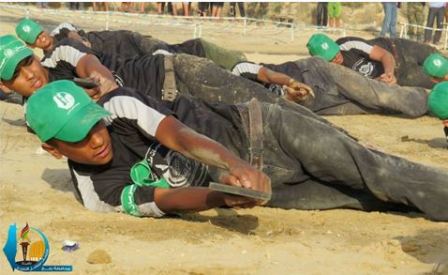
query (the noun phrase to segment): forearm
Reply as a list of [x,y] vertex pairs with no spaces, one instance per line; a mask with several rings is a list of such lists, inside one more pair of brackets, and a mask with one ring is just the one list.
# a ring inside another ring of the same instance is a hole
[[183,137],[179,142],[180,152],[189,157],[197,160],[209,165],[217,167],[228,170],[237,165],[241,164],[242,160],[222,145],[215,141],[188,128],[184,128],[179,131],[179,134]]
[[390,54],[388,54],[382,57],[381,61],[384,68],[384,72],[387,74],[391,74],[394,75],[395,67],[395,61],[392,55]]
[[76,72],[79,77],[83,78],[87,78],[92,76],[93,75],[99,75],[109,80],[114,81],[116,81],[115,80],[110,70],[100,63],[100,62],[96,56],[90,54],[86,54],[85,56],[80,59],[76,67]]
[[237,165],[243,161],[219,143],[207,137],[196,132],[183,124],[173,117],[169,116],[164,119],[157,130],[156,137],[162,144],[171,149],[179,152],[186,156],[194,159],[209,165],[218,167],[227,170]]
[[168,189],[155,188],[154,198],[155,202],[159,209],[166,213],[189,211],[200,211],[222,206],[225,206],[224,194],[206,188],[196,187],[186,187],[188,188]]
[[273,71],[264,67],[262,67],[259,72],[257,76],[258,80],[264,83],[281,85],[281,86],[285,85],[289,85],[291,81],[291,79],[294,80],[294,79],[285,74]]

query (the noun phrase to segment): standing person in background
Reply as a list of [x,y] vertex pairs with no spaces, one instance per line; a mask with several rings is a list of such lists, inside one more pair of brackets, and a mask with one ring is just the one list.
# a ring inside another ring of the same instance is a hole
[[238,5],[239,13],[240,13],[240,17],[245,17],[245,13],[244,2],[230,2],[229,16],[230,15],[232,17],[236,17],[236,5]]
[[330,2],[329,4],[328,2],[328,7],[329,23],[329,27],[335,28],[339,28],[341,26],[341,22],[342,6],[340,2]]
[[225,2],[211,2],[212,12],[212,17],[221,17],[221,13],[224,3]]
[[328,2],[319,2],[317,5],[317,24],[318,28],[321,27],[326,27],[328,22],[327,23],[328,17]]
[[388,33],[390,34],[390,38],[396,38],[396,32],[397,10],[397,2],[384,2],[382,3],[385,15],[384,18],[382,28],[380,34],[381,37],[385,37]]
[[[426,27],[424,35],[424,43],[431,43],[432,34],[432,30],[434,23],[434,22],[437,17],[437,23],[436,27],[437,29],[441,29],[443,28],[443,24],[445,9],[445,2],[429,2],[429,10]],[[432,41],[436,46],[439,42],[441,37],[441,30],[436,30]]]
[[208,15],[210,7],[211,2],[199,2],[198,5],[198,12],[199,16],[200,16],[204,17]]
[[108,3],[106,2],[92,2],[93,6],[93,10],[96,11],[109,11]]
[[247,13],[248,17],[254,18],[263,19],[266,17],[268,11],[268,7],[269,3],[265,2],[249,2],[247,6]]
[[186,16],[190,16],[190,14],[191,2],[182,2],[183,15]]
[[165,2],[156,2],[157,14],[161,15],[164,14],[165,6]]
[[[424,2],[408,2],[407,5],[407,15],[408,23],[414,25],[423,26],[424,22],[424,8],[426,3]],[[409,39],[419,41],[417,42],[422,42],[423,40],[423,28],[412,26],[410,26],[409,29],[408,35]]]

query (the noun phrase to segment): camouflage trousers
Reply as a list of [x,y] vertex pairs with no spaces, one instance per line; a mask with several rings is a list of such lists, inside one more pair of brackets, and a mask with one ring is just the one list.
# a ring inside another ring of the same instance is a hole
[[[423,27],[425,22],[424,11],[424,7],[421,3],[417,2],[408,2],[407,5],[407,17],[409,24],[418,25]],[[419,28],[410,26],[408,29],[408,35],[409,35],[411,39],[415,40],[420,41],[423,39],[423,35],[424,29],[420,27]]]

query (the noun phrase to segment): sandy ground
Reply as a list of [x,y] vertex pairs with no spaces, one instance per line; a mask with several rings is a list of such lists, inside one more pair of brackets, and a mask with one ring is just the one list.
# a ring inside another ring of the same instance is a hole
[[[64,160],[57,160],[40,151],[38,139],[25,131],[21,106],[0,102],[0,243],[4,243],[9,224],[16,223],[21,227],[27,222],[31,225],[42,230],[49,238],[51,249],[48,264],[72,264],[76,274],[327,274],[442,274],[448,259],[448,223],[432,222],[415,213],[407,214],[351,211],[353,210],[305,211],[258,208],[247,210],[214,210],[185,215],[180,218],[141,219],[119,214],[100,214],[87,211],[77,201],[72,191],[69,174]],[[328,117],[330,121],[346,129],[363,142],[381,148],[387,152],[405,157],[418,162],[448,168],[448,154],[441,124],[438,120],[428,117],[413,120],[375,115]],[[295,59],[304,48],[287,55],[269,54],[272,44],[263,48],[263,43],[254,41],[262,51],[252,52],[248,55],[251,60],[275,63]],[[106,264],[89,264],[86,259],[97,249],[103,249],[111,258],[111,262]],[[14,30],[13,22],[0,8],[0,35]],[[61,250],[62,241],[67,239],[79,242],[81,249],[69,254]],[[0,274],[11,273],[5,258],[0,255]],[[212,37],[217,41],[226,41],[226,37]]]

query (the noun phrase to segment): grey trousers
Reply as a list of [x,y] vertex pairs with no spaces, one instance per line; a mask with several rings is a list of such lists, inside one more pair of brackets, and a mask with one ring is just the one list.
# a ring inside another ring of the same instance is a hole
[[[314,115],[303,110],[302,106],[280,103],[278,104],[263,104],[262,109],[263,118],[264,152],[264,171],[271,177],[274,193],[274,197],[269,205],[278,207],[309,208],[320,208],[351,207],[363,209],[363,202],[367,202],[374,208],[380,208],[386,205],[380,201],[411,208],[417,208],[430,218],[436,220],[448,220],[448,171],[418,164],[404,159],[364,147],[355,140]],[[306,193],[299,194],[300,188],[295,185],[305,183]],[[330,189],[331,185],[336,188]]]
[[[347,68],[326,62],[319,58],[309,58],[296,61],[299,70],[295,71],[300,75],[289,75],[295,78],[304,80],[304,83],[312,87],[316,95],[315,99],[300,104],[319,114],[326,115],[339,115],[373,113],[400,114],[410,117],[416,117],[424,115],[427,111],[427,93],[423,88],[411,87],[391,86],[378,81],[369,79]],[[183,54],[179,54],[174,57],[174,68],[179,89],[183,92],[210,102],[238,103],[248,101],[254,97],[263,102],[273,102],[277,96],[271,93],[261,85],[242,77],[236,76],[205,59]]]
[[424,88],[416,87],[406,87],[395,85],[389,85],[385,83],[367,78],[345,67],[327,62],[319,58],[309,58],[296,61],[297,66],[301,69],[301,75],[297,76],[299,80],[302,78],[304,83],[312,87],[316,94],[316,99],[309,102],[304,103],[304,105],[319,114],[333,115],[344,114],[375,113],[392,114],[401,114],[410,117],[418,117],[427,113],[427,93]]

